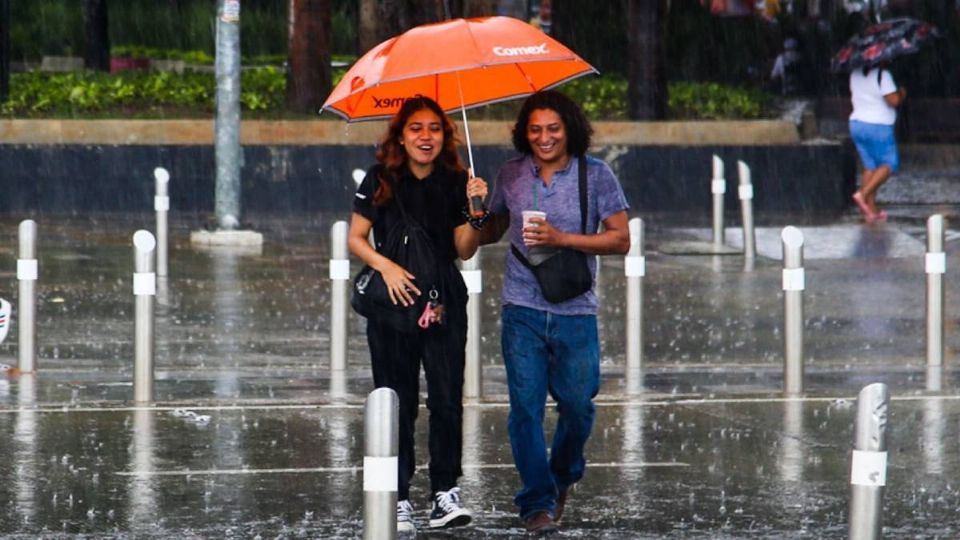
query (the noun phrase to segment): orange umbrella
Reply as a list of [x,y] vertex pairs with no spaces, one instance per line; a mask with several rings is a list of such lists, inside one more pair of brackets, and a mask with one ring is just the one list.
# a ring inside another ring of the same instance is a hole
[[349,121],[378,120],[392,117],[406,99],[419,94],[434,99],[446,112],[462,109],[471,169],[473,162],[465,109],[522,97],[584,75],[598,71],[562,44],[525,22],[511,17],[496,16],[470,19],[456,19],[416,27],[371,49],[353,65],[329,96],[321,109],[332,111]]

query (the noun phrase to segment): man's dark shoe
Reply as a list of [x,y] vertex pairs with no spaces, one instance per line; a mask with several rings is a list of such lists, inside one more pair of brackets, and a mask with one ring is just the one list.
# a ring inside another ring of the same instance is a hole
[[543,534],[553,532],[558,530],[558,526],[548,512],[543,511],[539,511],[525,519],[525,528],[528,533]]
[[561,520],[564,513],[566,503],[568,494],[568,487],[564,488],[561,488],[557,497],[554,515],[554,521],[559,524]]

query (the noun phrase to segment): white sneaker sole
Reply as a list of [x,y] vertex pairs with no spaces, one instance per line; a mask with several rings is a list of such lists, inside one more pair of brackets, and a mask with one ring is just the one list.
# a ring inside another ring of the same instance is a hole
[[416,533],[417,529],[414,523],[408,521],[404,522],[398,521],[397,526],[397,532],[402,533]]
[[430,519],[429,524],[429,528],[433,529],[442,528],[462,527],[468,525],[472,520],[472,516],[468,510],[461,509],[444,516],[444,517],[437,519]]

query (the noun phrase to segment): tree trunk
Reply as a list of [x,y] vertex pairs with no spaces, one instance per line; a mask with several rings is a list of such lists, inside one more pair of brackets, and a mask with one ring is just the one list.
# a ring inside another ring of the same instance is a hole
[[102,71],[110,71],[110,45],[108,31],[108,13],[107,0],[83,0],[82,7],[85,31],[84,64],[87,69]]
[[331,37],[331,0],[289,0],[289,33],[287,87],[286,91],[287,109],[293,112],[309,114],[316,114],[331,89],[330,51]]
[[638,120],[658,120],[665,118],[667,106],[667,91],[663,42],[663,31],[666,9],[666,0],[627,0],[627,11],[628,44],[627,51],[628,75],[628,101],[629,117]]
[[444,0],[415,0],[411,2],[408,0],[407,5],[412,16],[410,20],[412,24],[408,27],[403,29],[403,31],[407,30],[415,26],[442,21],[446,19],[446,12],[444,4]]
[[376,0],[359,0],[358,17],[358,50],[361,55],[367,52],[380,42],[380,35],[378,31],[380,18],[379,2]]
[[[626,61],[624,51],[627,50],[626,0],[608,0],[601,2],[594,0],[552,0],[549,4],[549,15],[547,19],[543,20],[548,3],[541,3],[541,23],[549,21],[550,34],[604,74],[626,75]],[[646,0],[652,2],[658,0]]]
[[9,96],[9,81],[11,57],[10,44],[10,31],[11,27],[10,6],[10,0],[0,0],[0,102],[5,102]]
[[358,22],[358,44],[361,55],[380,43],[419,25],[437,22],[450,18],[459,17],[464,9],[459,1],[455,0],[360,0]]

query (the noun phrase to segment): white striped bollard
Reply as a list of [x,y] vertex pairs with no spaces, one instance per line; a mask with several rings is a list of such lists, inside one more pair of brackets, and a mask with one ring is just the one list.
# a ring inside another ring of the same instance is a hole
[[135,347],[134,370],[134,401],[140,403],[154,401],[154,297],[156,293],[155,257],[156,241],[152,233],[145,230],[139,230],[133,235],[134,253],[133,291],[135,296]]
[[12,317],[12,308],[10,303],[4,299],[0,297],[0,344],[2,344],[8,333]]
[[863,388],[858,395],[854,448],[851,460],[851,495],[849,511],[849,540],[875,540],[881,538],[882,526],[882,500],[887,467],[886,437],[889,403],[889,394],[886,384],[874,383]]
[[482,248],[478,248],[473,257],[462,262],[461,273],[467,288],[468,295],[467,314],[467,339],[465,355],[464,385],[463,387],[464,397],[468,399],[476,399],[482,396],[482,370],[480,350],[482,287],[481,254]]
[[19,251],[17,263],[17,276],[19,283],[18,310],[18,368],[24,373],[32,373],[37,369],[36,354],[36,283],[39,273],[37,255],[37,225],[35,221],[28,219],[21,222],[18,229]]
[[329,270],[329,278],[331,282],[330,343],[330,367],[332,372],[341,372],[346,369],[348,301],[350,273],[350,265],[348,255],[348,225],[346,221],[336,221],[331,228],[331,256]]
[[712,238],[714,246],[722,246],[725,240],[724,227],[724,198],[726,190],[726,182],[724,176],[724,165],[722,160],[719,156],[713,155],[713,175],[711,183],[712,203],[713,218],[712,225]]
[[743,251],[745,259],[754,259],[756,253],[753,208],[752,200],[754,195],[751,176],[751,171],[748,165],[742,161],[738,161],[738,173],[739,179],[738,192],[741,208],[743,239]]
[[391,389],[383,387],[371,392],[367,397],[364,413],[364,433],[363,488],[364,493],[363,522],[363,540],[394,540],[397,533],[396,510],[398,484],[399,416],[399,402],[397,394]]
[[803,265],[803,234],[797,227],[789,226],[784,228],[781,235],[783,252],[783,265],[782,286],[784,294],[784,392],[789,395],[795,395],[803,392],[803,378],[804,374],[803,357],[803,293],[805,286],[805,277]]
[[927,275],[926,300],[926,317],[927,321],[926,336],[926,354],[928,367],[939,367],[943,365],[944,349],[944,283],[943,279],[946,267],[946,256],[943,249],[944,241],[944,219],[942,215],[936,214],[929,217],[927,221],[927,252],[925,256],[925,270]]
[[165,278],[168,274],[168,214],[170,207],[168,189],[170,174],[164,167],[158,167],[154,169],[155,185],[154,207],[156,214],[156,275]]
[[630,247],[625,260],[625,274],[627,282],[626,331],[626,362],[628,390],[635,392],[640,389],[640,384],[642,365],[643,337],[643,319],[642,315],[643,299],[643,278],[645,274],[645,258],[643,250],[644,238],[643,220],[639,218],[632,218],[629,222]]

